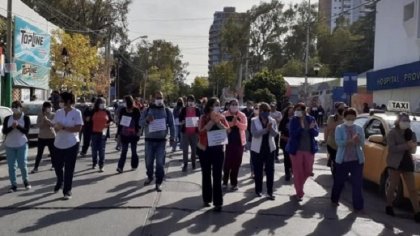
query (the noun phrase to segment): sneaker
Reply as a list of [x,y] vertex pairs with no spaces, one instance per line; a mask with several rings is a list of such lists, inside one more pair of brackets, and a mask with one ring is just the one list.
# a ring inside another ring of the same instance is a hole
[[123,170],[121,168],[117,168],[116,170],[119,174],[123,173]]
[[237,191],[238,189],[238,187],[236,185],[231,187],[231,191]]
[[393,210],[392,206],[386,206],[386,209],[385,210],[387,215],[394,216],[395,216],[395,214]]
[[35,168],[31,171],[31,174],[34,174],[38,172],[38,170],[39,169]]
[[331,205],[334,207],[338,207],[339,205],[340,204],[336,201],[331,200]]
[[267,196],[267,200],[268,199],[272,201],[276,200],[275,199],[275,196],[272,194],[268,194]]
[[52,167],[51,165],[50,171],[53,171],[54,169],[53,165]]
[[221,212],[222,210],[222,206],[215,206],[213,209],[214,212]]
[[132,168],[131,171],[136,171],[138,169],[136,168]]
[[93,164],[92,166],[92,170],[95,170],[96,168],[96,164]]
[[157,192],[162,192],[161,185],[160,184],[156,184],[155,189]]
[[187,165],[184,164],[182,168],[182,172],[187,172]]
[[258,192],[256,193],[256,197],[262,197],[262,194]]
[[146,186],[150,184],[153,180],[153,178],[149,178],[144,182],[144,186]]
[[65,194],[64,193],[63,200],[69,200],[73,197],[72,196],[71,192],[69,192]]
[[204,202],[203,206],[206,207],[210,207],[210,203],[206,202]]
[[118,146],[117,146],[114,148],[118,151],[120,151],[122,149]]
[[86,155],[86,153],[82,152],[80,152],[80,156],[83,157],[87,156]]
[[227,184],[223,184],[222,187],[222,189],[226,190],[228,188]]
[[9,188],[8,193],[12,193],[17,191],[17,186],[13,185]]
[[26,181],[28,180],[24,181],[24,185],[26,190],[28,190],[32,188],[32,187],[28,181]]
[[104,172],[104,167],[102,166],[99,167],[99,172],[102,173]]
[[60,184],[56,184],[56,186],[54,188],[54,193],[56,193],[61,189],[61,185]]

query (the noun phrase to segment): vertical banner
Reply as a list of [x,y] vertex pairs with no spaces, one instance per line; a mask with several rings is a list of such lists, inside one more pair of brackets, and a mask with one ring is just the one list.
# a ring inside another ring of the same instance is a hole
[[51,39],[48,33],[25,21],[19,17],[15,17],[14,46],[14,51],[17,71],[14,75],[14,84],[27,87],[31,87],[43,89],[49,89],[48,85],[50,73],[50,49]]

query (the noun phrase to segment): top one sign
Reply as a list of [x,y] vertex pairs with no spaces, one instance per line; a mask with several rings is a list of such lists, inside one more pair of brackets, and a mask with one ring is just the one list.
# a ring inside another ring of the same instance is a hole
[[399,101],[389,101],[388,104],[388,110],[391,111],[408,112],[410,112],[410,104],[409,102]]
[[51,39],[48,33],[43,31],[29,23],[25,21],[19,17],[15,17],[14,47],[15,59],[26,62],[41,66],[48,67],[50,66],[50,47]]

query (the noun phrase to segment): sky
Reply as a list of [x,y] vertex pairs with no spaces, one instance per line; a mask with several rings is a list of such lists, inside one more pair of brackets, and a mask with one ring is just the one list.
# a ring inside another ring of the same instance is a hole
[[[184,62],[188,62],[187,71],[191,72],[187,79],[187,83],[191,84],[196,76],[207,76],[208,68],[208,47],[209,29],[213,20],[213,15],[215,11],[223,11],[224,6],[231,6],[236,7],[236,12],[244,12],[250,9],[252,6],[257,5],[261,2],[268,2],[271,0],[170,0],[134,0],[128,9],[130,9],[128,17],[129,39],[132,40],[140,36],[148,35],[147,41],[151,41],[157,39],[162,39],[172,42],[180,47]],[[298,3],[306,0],[283,0],[285,4],[294,3]]]

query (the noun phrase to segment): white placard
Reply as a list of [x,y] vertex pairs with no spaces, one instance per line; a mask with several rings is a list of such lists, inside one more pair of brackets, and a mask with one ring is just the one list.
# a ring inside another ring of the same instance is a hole
[[180,125],[180,123],[179,118],[175,118],[174,121],[175,125]]
[[125,116],[123,115],[120,121],[120,125],[124,126],[125,127],[129,127],[131,123],[132,118],[128,116]]
[[207,133],[208,141],[208,146],[213,147],[211,146],[223,145],[228,144],[228,140],[227,133],[225,129],[221,129],[221,130],[208,131]]
[[161,131],[163,131],[167,129],[166,119],[164,118],[160,119],[156,119],[151,122],[150,122],[148,127],[149,129],[149,133]]
[[186,121],[186,127],[189,128],[198,127],[198,125],[199,117],[187,117],[185,121]]

